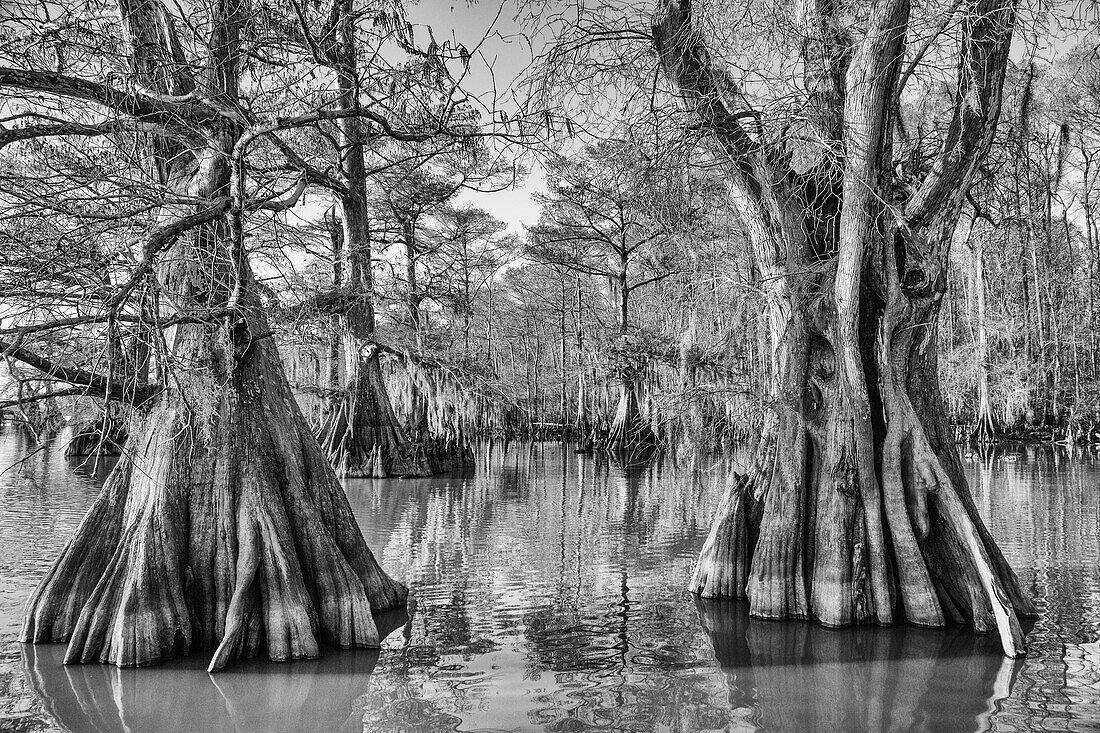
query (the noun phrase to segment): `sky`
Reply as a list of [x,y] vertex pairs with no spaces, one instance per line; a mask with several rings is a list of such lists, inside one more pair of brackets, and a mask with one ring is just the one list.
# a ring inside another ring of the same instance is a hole
[[[440,45],[450,38],[453,47],[462,43],[474,56],[470,68],[470,75],[462,85],[469,91],[482,97],[488,106],[514,110],[511,92],[517,85],[535,55],[542,50],[542,42],[523,30],[515,19],[519,9],[516,0],[482,0],[476,3],[465,0],[421,0],[406,4],[406,15],[414,27],[415,40],[422,47],[426,45],[430,33]],[[458,197],[457,203],[481,208],[508,225],[509,231],[522,235],[525,226],[533,225],[538,219],[540,207],[532,196],[545,190],[545,179],[541,168],[531,161],[525,161],[532,173],[513,189],[489,193],[466,191]]]
[[[417,44],[424,48],[430,35],[441,45],[450,40],[453,46],[461,44],[475,53],[464,88],[480,97],[487,108],[515,110],[512,93],[522,99],[519,83],[535,57],[545,50],[550,34],[547,24],[532,23],[529,18],[538,16],[538,7],[559,11],[569,6],[568,0],[438,0],[409,0],[405,6],[407,17],[413,25]],[[1017,63],[1027,56],[1048,62],[1090,37],[1098,22],[1099,7],[1091,2],[1080,4],[1075,0],[1055,0],[1052,6],[1043,6],[1048,12],[1039,47],[1025,42],[1035,16],[1023,13],[1014,45]],[[545,192],[545,176],[537,163],[525,161],[532,169],[531,174],[513,189],[490,193],[464,192],[457,202],[480,207],[507,224],[510,231],[518,234],[538,220],[540,207],[533,196]],[[526,23],[516,20],[522,13],[527,19]]]

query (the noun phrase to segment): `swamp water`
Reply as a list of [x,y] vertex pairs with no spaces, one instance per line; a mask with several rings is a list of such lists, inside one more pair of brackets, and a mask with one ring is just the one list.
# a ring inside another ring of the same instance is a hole
[[476,470],[426,479],[348,481],[347,492],[369,543],[390,573],[410,584],[410,609],[379,619],[390,631],[380,651],[326,651],[321,659],[280,664],[243,662],[216,676],[205,674],[206,654],[152,668],[121,670],[100,665],[62,666],[63,645],[24,646],[16,643],[22,604],[75,528],[105,474],[64,458],[61,441],[8,468],[34,449],[10,427],[0,435],[0,519],[0,731],[264,731],[693,731],[700,730],[853,731],[1100,730],[1100,457],[1026,447],[1014,463],[998,459],[967,464],[975,499],[1010,562],[1038,603],[1042,615],[1028,632],[1028,658],[1014,662],[1001,657],[996,636],[976,637],[966,629],[926,630],[910,627],[827,630],[814,625],[750,620],[742,603],[699,601],[684,589],[720,494],[722,470],[677,466],[671,458],[628,469],[554,443],[481,446]]

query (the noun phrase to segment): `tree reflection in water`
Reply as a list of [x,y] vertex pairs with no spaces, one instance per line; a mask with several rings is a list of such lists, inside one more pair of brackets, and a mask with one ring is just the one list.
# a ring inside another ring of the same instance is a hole
[[[812,730],[1100,730],[1100,523],[1100,462],[1090,454],[1064,455],[1027,448],[1011,463],[994,454],[977,456],[966,466],[978,507],[1044,614],[1028,634],[1029,657],[1016,665],[1002,659],[994,637],[976,637],[964,628],[929,630],[907,627],[828,630],[809,624],[750,621],[742,604],[699,601],[684,590],[729,466],[692,456],[629,463],[573,454],[571,445],[499,443],[482,446],[476,470],[423,479],[348,481],[345,486],[370,546],[380,549],[382,564],[413,588],[409,620],[386,640],[374,672],[372,656],[329,654],[317,662],[241,667],[210,680],[200,665],[123,671],[93,666],[65,668],[45,658],[26,657],[28,679],[61,725],[75,731],[151,730],[579,731]],[[36,568],[36,546],[57,550],[40,512],[74,496],[57,474],[44,475],[34,488],[11,484],[1,509],[28,527],[43,527],[39,545],[27,547],[26,535],[0,526],[0,548],[25,553],[19,568]],[[20,571],[21,595],[20,602],[35,575]],[[62,653],[43,646],[38,655]]]
[[[492,468],[456,486],[430,480],[398,496],[361,495],[378,508],[400,503],[396,532],[405,548],[413,547],[408,566],[418,605],[404,646],[388,649],[364,703],[367,729],[408,731],[530,729],[554,731],[597,730],[968,730],[985,724],[998,699],[1008,694],[1015,667],[1002,659],[995,639],[974,637],[962,627],[944,632],[913,628],[828,630],[809,625],[748,622],[746,609],[736,604],[698,602],[682,588],[706,527],[715,482],[725,469],[672,465],[672,461],[621,462],[556,454],[552,446],[522,445],[493,453]],[[397,560],[391,543],[386,560]]]
[[[321,659],[272,664],[264,660],[243,661],[216,675],[206,673],[207,660],[201,655],[151,668],[125,669],[99,664],[62,665],[66,645],[23,645],[25,675],[56,725],[73,733],[135,733],[149,731],[160,733],[218,733],[225,730],[240,733],[296,733],[303,731],[361,732],[362,716],[354,701],[365,693],[379,657],[378,650],[359,649],[345,650],[327,649]],[[381,634],[389,634],[408,620],[403,609],[375,617]]]
[[1023,661],[1004,658],[995,636],[975,636],[969,628],[961,625],[942,630],[906,626],[878,627],[868,625],[830,630],[810,623],[776,623],[749,618],[745,602],[696,600],[702,624],[714,646],[714,654],[728,680],[732,704],[754,707],[754,722],[765,730],[834,731],[905,731],[937,733],[989,730],[990,716],[1006,698]]

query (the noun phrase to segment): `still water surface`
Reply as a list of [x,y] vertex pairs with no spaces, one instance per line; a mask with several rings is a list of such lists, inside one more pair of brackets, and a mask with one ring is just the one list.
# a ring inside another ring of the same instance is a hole
[[[411,612],[390,614],[382,621],[390,631],[380,651],[327,652],[321,660],[276,664],[245,662],[215,676],[206,675],[204,656],[139,671],[94,665],[62,666],[63,646],[23,646],[16,642],[22,603],[75,528],[104,476],[63,458],[61,444],[0,475],[0,730],[143,731],[677,731],[855,731],[1100,730],[1100,458],[1028,448],[1017,462],[998,460],[968,464],[977,504],[1043,613],[1028,634],[1028,658],[1014,662],[1001,657],[996,637],[975,637],[965,629],[865,628],[830,631],[811,625],[750,620],[740,603],[699,601],[683,590],[718,498],[721,469],[675,465],[671,459],[627,469],[549,443],[482,446],[477,470],[427,479],[350,481],[346,488],[366,536],[387,569],[412,588]],[[32,449],[12,429],[0,434],[0,471]]]

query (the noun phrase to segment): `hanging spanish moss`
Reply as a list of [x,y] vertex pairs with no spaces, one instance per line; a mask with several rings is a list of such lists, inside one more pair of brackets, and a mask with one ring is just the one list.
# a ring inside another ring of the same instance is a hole
[[471,390],[441,364],[431,363],[405,354],[387,361],[386,377],[393,400],[393,408],[420,454],[427,462],[432,473],[444,472],[474,464],[474,457],[469,436],[476,434],[481,418],[482,401],[471,396]]
[[395,414],[383,379],[377,345],[372,343],[365,346],[351,364],[345,392],[332,401],[328,412],[317,433],[322,447],[340,476],[358,478],[373,478],[427,476],[445,469],[437,469],[422,445],[409,439]]

